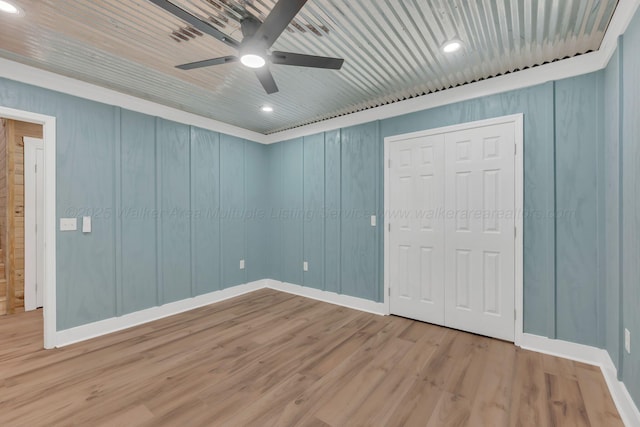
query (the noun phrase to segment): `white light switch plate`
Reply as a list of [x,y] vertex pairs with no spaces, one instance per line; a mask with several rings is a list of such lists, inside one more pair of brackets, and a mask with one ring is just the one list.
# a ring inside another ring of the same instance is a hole
[[245,260],[243,259],[241,259],[239,265],[240,270],[245,269]]
[[631,335],[629,329],[627,329],[625,328],[624,334],[624,338],[625,348],[626,352],[630,354],[631,352]]
[[82,232],[85,233],[90,233],[91,231],[91,217],[89,216],[83,216],[82,228]]
[[305,261],[303,263],[303,271],[307,272],[308,270],[308,263],[309,262]]
[[372,215],[371,218],[371,226],[374,227],[375,227],[377,223],[377,219],[375,215]]
[[77,230],[77,218],[60,218],[60,231],[73,231]]

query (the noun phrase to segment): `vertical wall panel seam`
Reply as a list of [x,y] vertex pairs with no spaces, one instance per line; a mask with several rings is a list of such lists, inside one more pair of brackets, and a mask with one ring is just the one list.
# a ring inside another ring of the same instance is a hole
[[323,290],[327,290],[327,251],[328,253],[326,234],[327,236],[327,217],[330,213],[328,212],[327,203],[327,167],[328,163],[327,158],[327,147],[326,143],[327,139],[327,132],[323,132],[323,138],[324,142],[323,149],[324,154],[323,171],[323,225],[323,280],[322,282]]
[[281,187],[279,205],[280,211],[278,215],[279,219],[280,237],[280,243],[281,241],[280,250],[281,251],[280,258],[280,277],[284,280],[285,269],[284,256],[285,252],[284,243],[284,238],[285,226],[283,218],[284,202],[284,158],[285,160],[284,151],[284,144],[280,148],[280,189]]
[[193,136],[194,132],[194,127],[189,125],[189,142],[188,146],[189,158],[189,236],[190,240],[189,251],[189,257],[191,269],[190,270],[190,281],[191,291],[190,293],[193,298],[197,293],[196,288],[195,277],[196,265],[194,245],[195,245],[194,230],[194,190],[195,192],[194,186],[193,151],[193,147],[192,147],[194,140]]
[[163,242],[162,235],[162,217],[163,217],[161,197],[162,193],[162,186],[161,181],[162,169],[161,165],[162,155],[159,140],[159,133],[160,119],[155,117],[154,136],[156,185],[155,192],[156,216],[156,239],[157,243],[156,252],[157,290],[156,297],[158,306],[163,305],[164,295],[164,281],[162,259],[163,252],[162,247]]
[[[376,227],[374,228],[375,238],[375,263],[376,267],[375,276],[375,280],[377,292],[377,301],[382,301],[383,299],[384,286],[381,282],[380,261],[380,252],[381,242],[380,227],[381,219],[379,210],[381,194],[380,179],[380,174],[384,172],[384,160],[381,156],[380,143],[380,121],[376,120],[376,134],[373,142],[376,144],[376,166],[374,170],[375,187],[375,201],[374,212],[376,219]],[[382,170],[380,167],[382,164]]]
[[601,114],[603,111],[603,100],[601,93],[604,76],[604,72],[599,72],[596,76],[596,89],[595,93],[596,101],[595,109],[596,115],[596,119],[595,123],[596,129],[595,165],[596,185],[595,193],[596,203],[596,257],[595,261],[596,273],[596,341],[601,348],[606,348],[606,343],[602,334],[603,328],[601,325],[606,319],[602,312],[602,305],[604,302],[600,301],[600,297],[603,285],[603,281],[601,280],[602,266],[601,259],[602,251],[600,246],[602,242],[602,230],[600,226],[600,221],[602,218],[600,205],[602,201],[601,193],[603,183],[600,158],[600,148],[602,144],[600,137],[604,136],[604,132],[601,136],[601,129],[603,120]]
[[322,257],[321,280],[321,289],[326,291],[327,288],[326,281],[326,218],[327,214],[326,209],[326,166],[327,162],[326,151],[326,132],[322,132],[323,164],[322,168],[323,174],[322,186],[323,184],[322,201]]
[[249,221],[248,223],[247,198],[247,147],[248,141],[243,140],[243,197],[242,219],[243,223],[243,253],[242,257],[245,261],[245,267],[243,272],[244,278],[243,283],[247,283],[248,279],[248,272],[249,268],[252,268],[252,260],[249,259],[248,254],[248,229]]
[[624,67],[624,36],[620,36],[619,40],[618,101],[618,155],[619,166],[618,171],[619,186],[618,191],[619,196],[618,217],[618,231],[619,293],[619,313],[618,320],[619,342],[618,379],[622,380],[623,377],[625,356],[624,341],[624,231],[624,164],[623,160],[624,152]]
[[114,229],[114,261],[116,285],[115,305],[116,317],[122,314],[124,305],[123,292],[122,257],[122,219],[121,215],[122,199],[122,111],[120,107],[115,107],[115,138],[116,136],[114,159],[115,157],[114,170],[114,204],[115,208],[113,213]]
[[557,237],[557,165],[556,153],[557,145],[557,85],[554,80],[553,85],[553,145],[552,153],[553,169],[552,177],[553,183],[553,265],[551,266],[553,269],[553,290],[552,294],[553,300],[553,315],[551,318],[552,325],[549,327],[552,332],[550,338],[554,339],[558,336],[557,323],[557,316],[558,312],[557,301],[558,292],[557,255],[558,244]]
[[339,177],[338,211],[339,238],[338,245],[338,282],[337,286],[339,295],[343,293],[342,272],[342,221],[343,217],[342,206],[342,192],[343,188],[342,163],[342,147],[343,143],[342,138],[342,127],[338,131],[338,144],[339,160],[338,171]]
[[[301,162],[302,180],[301,193],[302,205],[302,228],[301,226],[302,231],[301,235],[302,243],[302,258],[303,264],[307,258],[307,254],[305,245],[306,223],[306,208],[305,185],[305,155],[306,137],[303,137],[301,143],[302,147],[301,154]],[[298,265],[297,268],[301,268],[302,272],[302,286],[306,286],[307,275],[302,266]]]
[[221,147],[222,143],[222,139],[219,132],[217,133],[218,145],[217,143],[218,171],[217,169],[218,177],[218,186],[217,190],[218,204],[217,203],[218,213],[217,217],[218,223],[218,235],[219,257],[219,269],[218,273],[219,277],[218,289],[223,289],[224,278],[223,274],[224,268],[223,236],[222,229],[222,218],[223,214],[222,199],[222,164],[221,155],[222,151]]

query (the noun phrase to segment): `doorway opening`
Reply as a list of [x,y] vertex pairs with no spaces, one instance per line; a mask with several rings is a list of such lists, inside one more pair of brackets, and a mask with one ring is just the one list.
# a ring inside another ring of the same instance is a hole
[[507,116],[385,138],[385,303],[389,313],[513,342],[518,346],[522,338],[523,289],[522,285],[523,245],[522,235],[523,223],[523,115]]
[[[43,307],[42,288],[44,276],[43,267],[44,251],[43,226],[44,214],[44,179],[38,179],[37,162],[41,165],[40,175],[43,176],[43,126],[40,124],[2,118],[2,130],[0,134],[0,314],[10,315]],[[39,240],[41,251],[38,267],[37,248]],[[39,289],[37,281],[38,275],[41,279]],[[40,233],[36,228],[40,221]],[[40,197],[36,196],[39,189]]]
[[43,340],[38,343],[39,348],[54,348],[56,344],[56,217],[55,209],[56,161],[56,121],[54,117],[0,106],[0,321],[4,316],[8,322],[14,321],[12,315],[27,316],[44,316]]

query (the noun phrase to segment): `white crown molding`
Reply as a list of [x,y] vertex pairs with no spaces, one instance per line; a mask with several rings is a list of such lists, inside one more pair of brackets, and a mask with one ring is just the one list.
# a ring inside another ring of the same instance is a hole
[[624,33],[640,4],[640,0],[620,0],[599,50],[579,56],[442,91],[303,126],[293,129],[267,135],[149,101],[119,92],[5,59],[0,58],[0,77],[107,104],[246,139],[263,144],[270,144],[318,133],[398,116],[449,104],[533,86],[551,81],[559,80],[597,71],[606,67],[616,48],[618,37]]
[[86,99],[146,114],[181,123],[262,143],[264,138],[263,134],[218,121],[129,95],[110,89],[16,62],[6,59],[0,58],[0,77],[19,82]]
[[55,347],[61,347],[111,333],[180,313],[235,297],[264,288],[266,284],[264,280],[235,286],[221,290],[174,302],[111,318],[56,332]]
[[268,134],[261,142],[270,144],[341,128],[357,125],[469,100],[533,86],[597,71],[606,67],[617,47],[618,39],[626,30],[640,4],[640,0],[620,0],[608,28],[599,50],[579,56],[512,73],[418,97],[370,109],[276,133]]
[[623,382],[617,380],[617,370],[608,352],[605,350],[589,346],[525,333],[522,339],[522,343],[521,348],[558,357],[564,358],[600,367],[606,383],[608,387],[613,400],[623,421],[626,426],[640,426],[640,412],[634,402]]

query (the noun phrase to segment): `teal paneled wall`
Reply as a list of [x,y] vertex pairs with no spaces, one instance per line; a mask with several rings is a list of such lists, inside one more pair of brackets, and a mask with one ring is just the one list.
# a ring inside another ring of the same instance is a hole
[[[264,278],[270,276],[263,249],[267,247],[266,232],[262,223],[267,219],[248,215],[245,208],[264,204],[268,189],[268,149],[259,144],[19,83],[0,78],[0,105],[57,117],[57,218],[92,215],[92,233],[57,232],[57,329],[61,330],[170,302],[246,282],[247,278]],[[251,250],[247,250],[248,229],[255,237]],[[247,271],[239,270],[239,259],[247,257]]]
[[157,164],[159,178],[157,182],[159,203],[159,245],[160,255],[158,260],[160,264],[159,297],[160,304],[172,301],[177,301],[191,296],[190,193],[190,131],[188,126],[157,118],[156,139],[158,153]]
[[[525,332],[597,346],[604,346],[604,271],[599,267],[604,245],[604,216],[598,200],[604,193],[604,180],[598,158],[604,151],[601,139],[603,72],[445,106],[304,138],[303,150],[297,140],[271,145],[271,170],[282,171],[279,179],[271,184],[282,184],[283,207],[299,209],[301,198],[305,201],[305,220],[302,228],[299,221],[280,221],[280,228],[273,234],[285,244],[281,280],[377,301],[383,300],[383,259],[382,218],[378,217],[378,227],[370,227],[370,215],[381,213],[383,198],[383,137],[524,112],[525,211],[524,216],[524,264]],[[317,275],[310,281],[300,279],[303,258],[298,254],[316,258],[324,248],[324,281]],[[324,242],[318,236],[320,225],[309,220],[308,204],[320,207],[315,195],[324,184]],[[298,251],[302,243],[305,252]],[[282,156],[272,155],[281,150]]]
[[346,128],[341,131],[341,216],[341,293],[376,301],[382,301],[381,281],[378,277],[378,245],[377,234],[381,227],[371,227],[371,216],[377,214],[378,206],[377,197],[380,192],[378,176],[383,170],[378,148],[379,143],[378,124],[374,122],[354,127]]
[[[36,88],[25,92],[19,92],[19,104],[32,111],[45,106],[48,113],[63,110],[71,113],[60,117],[57,123],[57,217],[91,215],[93,232],[89,235],[84,235],[80,232],[64,235],[60,232],[57,242],[57,287],[57,316],[59,329],[111,317],[116,313],[117,298],[116,293],[116,272],[114,222],[116,142],[119,137],[117,126],[118,109],[108,106],[70,97],[59,98],[52,93],[44,93]],[[7,94],[7,88],[0,90],[0,104],[14,106],[7,102],[5,96],[13,98],[15,94]]]
[[621,194],[622,218],[622,269],[621,273],[622,287],[622,320],[621,329],[626,327],[630,330],[632,353],[628,354],[622,349],[622,378],[634,400],[640,407],[640,253],[640,78],[640,12],[637,13],[624,36],[621,53],[622,57],[621,103],[622,107],[622,157],[622,190]]
[[[270,145],[270,168],[277,178],[271,180],[273,203],[280,203],[279,214],[275,220],[274,245],[282,244],[282,257],[272,266],[273,278],[287,282],[377,301],[382,300],[378,267],[380,227],[371,227],[371,215],[378,214],[380,165],[381,161],[377,122]],[[303,272],[303,261],[308,261],[309,271]]]
[[268,147],[260,144],[246,143],[245,148],[246,212],[245,218],[246,222],[246,251],[247,283],[267,278],[269,271],[270,232],[270,224],[268,216],[269,194],[269,182],[267,178],[269,173],[269,164],[267,160]]
[[620,61],[622,57],[618,49],[614,54],[608,66],[604,72],[604,108],[603,112],[604,132],[604,147],[603,162],[605,190],[604,201],[605,240],[604,245],[605,294],[603,298],[605,305],[605,315],[603,322],[605,340],[604,344],[616,366],[620,368],[621,347],[620,308],[620,240],[620,149]]
[[121,111],[120,181],[120,196],[116,203],[116,211],[122,213],[116,216],[116,230],[120,232],[120,242],[115,247],[121,249],[117,255],[121,271],[118,286],[121,290],[118,306],[123,314],[130,313],[158,304],[158,289],[156,261],[156,223],[154,213],[156,209],[156,169],[155,118],[128,111]]
[[280,213],[283,232],[282,237],[282,280],[289,283],[302,284],[303,279],[303,164],[303,138],[282,142],[282,163],[281,170],[282,193],[281,197],[282,203],[282,209]]
[[[325,205],[326,209],[325,224],[325,235],[324,258],[325,262],[324,289],[332,292],[341,293],[341,260],[342,256],[341,247],[341,222],[340,218],[341,204],[341,183],[342,179],[341,170],[341,150],[340,146],[341,136],[340,129],[324,133],[324,148],[325,152],[324,163]],[[310,181],[314,178],[306,178]]]
[[303,199],[304,210],[303,231],[304,260],[308,262],[308,271],[303,273],[303,285],[319,289],[324,289],[324,279],[325,217],[324,213],[325,195],[325,147],[324,134],[304,137],[303,154]]
[[604,320],[599,292],[601,287],[599,272],[599,239],[603,237],[598,219],[598,192],[603,183],[598,180],[598,158],[601,141],[598,128],[601,106],[598,96],[601,73],[594,73],[556,82],[555,96],[556,150],[555,172],[556,182],[556,276],[556,338],[593,346],[603,346],[602,338],[598,332],[600,323]]
[[[607,348],[632,396],[640,403],[640,353],[626,354],[622,348],[622,328],[630,328],[634,349],[640,341],[640,188],[640,56],[640,18],[637,14],[624,37],[624,42],[605,71],[477,99],[266,146],[0,78],[0,105],[57,117],[57,217],[93,216],[93,233],[57,232],[58,330],[65,329],[266,277],[377,301],[383,300],[382,263],[383,140],[386,136],[524,112],[524,205],[524,316],[526,332]],[[378,215],[378,227],[370,227],[370,215]],[[246,259],[246,270],[239,270],[239,259]],[[303,272],[302,261],[309,261],[309,272]]]
[[267,254],[268,260],[268,273],[267,277],[276,280],[283,280],[282,272],[283,256],[283,231],[282,210],[283,210],[282,193],[283,184],[282,177],[282,166],[283,162],[282,153],[284,144],[267,145],[268,169],[269,173],[267,181],[268,187],[269,202],[267,206],[268,234],[269,250]]
[[221,219],[221,240],[222,248],[221,252],[222,274],[222,282],[226,287],[246,283],[246,270],[239,270],[240,259],[245,259],[246,255],[245,247],[246,243],[245,224],[245,148],[241,139],[221,134],[220,145],[221,159],[220,163],[221,171],[221,204],[222,208]]
[[191,260],[193,295],[199,295],[221,289],[222,285],[221,270],[221,260],[222,242],[220,226],[221,208],[220,191],[221,187],[220,174],[220,134],[192,127],[191,132],[191,210],[192,214],[191,233]]

